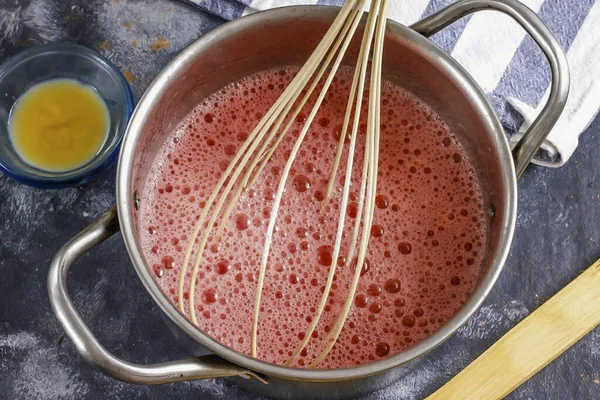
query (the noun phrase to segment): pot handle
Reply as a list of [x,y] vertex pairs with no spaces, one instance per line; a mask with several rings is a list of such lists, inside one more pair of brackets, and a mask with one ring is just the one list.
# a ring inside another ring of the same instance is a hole
[[466,15],[483,10],[495,10],[506,14],[516,21],[535,41],[547,58],[551,69],[552,79],[548,100],[541,112],[521,139],[512,150],[517,178],[521,175],[555,124],[564,109],[569,90],[569,70],[566,57],[558,42],[534,12],[523,4],[516,0],[464,0],[456,2],[436,13],[414,24],[410,28],[425,36],[431,36]]
[[214,355],[210,355],[157,364],[143,365],[134,364],[121,360],[110,353],[101,345],[85,323],[75,308],[67,291],[67,274],[73,263],[83,254],[119,231],[119,226],[116,208],[114,207],[98,219],[63,246],[58,252],[51,263],[47,283],[51,305],[66,334],[70,337],[77,351],[90,363],[115,378],[130,383],[150,385],[211,378],[237,376],[248,379],[254,378],[266,383],[264,379],[251,371],[245,370]]

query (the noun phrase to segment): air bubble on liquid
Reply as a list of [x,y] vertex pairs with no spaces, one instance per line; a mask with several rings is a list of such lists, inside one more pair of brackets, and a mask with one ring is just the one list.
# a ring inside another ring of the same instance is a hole
[[[385,85],[383,109],[394,108],[393,120],[381,121],[388,128],[382,138],[382,148],[384,152],[390,152],[390,157],[380,157],[380,171],[390,171],[390,177],[396,176],[405,168],[412,167],[415,160],[408,160],[403,167],[397,162],[405,147],[410,152],[409,156],[421,159],[423,163],[414,165],[416,169],[410,182],[407,177],[399,176],[391,181],[389,187],[380,184],[377,190],[386,192],[387,203],[377,199],[376,216],[377,225],[385,226],[385,232],[381,238],[392,242],[374,252],[376,244],[373,240],[369,252],[369,257],[375,260],[374,266],[366,263],[371,272],[361,277],[359,293],[366,293],[370,284],[378,284],[384,288],[380,296],[389,296],[378,303],[384,308],[378,313],[372,313],[367,306],[365,314],[352,313],[345,329],[352,329],[353,333],[342,337],[330,357],[331,362],[352,364],[385,354],[385,347],[382,343],[386,344],[391,348],[387,351],[392,354],[419,340],[439,326],[438,319],[445,320],[457,307],[457,301],[449,296],[446,301],[448,305],[440,306],[439,311],[427,310],[434,322],[427,320],[427,328],[422,327],[422,317],[417,317],[414,327],[405,328],[408,335],[386,332],[384,326],[403,326],[403,321],[407,314],[402,310],[417,310],[416,301],[422,301],[429,304],[420,289],[426,289],[430,283],[421,282],[418,294],[412,282],[417,282],[425,271],[429,271],[433,274],[449,274],[444,283],[445,291],[451,290],[451,286],[457,289],[458,299],[463,300],[475,281],[474,277],[460,280],[460,287],[449,282],[453,272],[458,266],[449,268],[444,266],[446,254],[449,248],[447,242],[453,240],[445,231],[458,229],[459,226],[468,226],[469,232],[467,237],[462,238],[453,257],[462,256],[462,270],[459,275],[475,274],[475,267],[482,256],[474,253],[473,248],[477,248],[481,254],[482,241],[480,237],[483,228],[475,226],[480,222],[471,219],[484,214],[475,208],[482,202],[481,195],[475,191],[467,196],[458,194],[451,196],[457,199],[468,198],[463,202],[459,200],[455,209],[451,211],[455,216],[455,220],[448,220],[448,230],[438,229],[439,223],[433,218],[435,211],[424,215],[420,205],[411,197],[424,195],[420,189],[420,185],[427,186],[446,182],[452,184],[442,189],[443,193],[455,191],[451,180],[456,176],[461,178],[460,182],[466,182],[472,173],[461,152],[461,148],[446,134],[445,127],[436,116],[431,116],[425,107],[417,106],[408,101],[409,95]],[[162,257],[166,256],[164,248],[156,248],[150,251],[162,237],[168,238],[167,243],[171,245],[170,239],[176,237],[181,241],[175,246],[187,247],[187,240],[183,239],[180,231],[191,232],[192,226],[205,204],[209,191],[219,177],[223,168],[218,165],[219,159],[209,168],[201,166],[197,168],[196,163],[205,162],[207,155],[215,154],[216,149],[221,155],[233,152],[226,147],[234,142],[238,147],[241,143],[234,128],[235,124],[246,124],[248,133],[257,121],[244,120],[239,112],[235,123],[231,120],[225,121],[234,111],[235,102],[228,99],[238,97],[244,101],[260,95],[260,101],[244,107],[252,111],[251,117],[256,117],[255,113],[257,109],[263,114],[270,105],[265,96],[269,93],[278,91],[279,77],[277,69],[269,76],[278,79],[273,79],[273,88],[266,91],[268,83],[263,84],[263,93],[253,95],[250,90],[256,78],[247,78],[241,81],[238,87],[227,88],[224,94],[217,95],[219,107],[212,109],[214,101],[199,106],[191,116],[192,120],[178,130],[179,143],[170,142],[170,151],[180,163],[174,161],[170,164],[178,168],[178,175],[167,174],[167,170],[155,169],[159,177],[154,178],[157,183],[163,181],[157,186],[148,185],[159,192],[155,197],[162,191],[164,198],[158,209],[148,207],[139,214],[143,225],[145,216],[151,216],[152,225],[157,227],[157,232],[153,236],[153,242],[147,245],[148,251],[145,255],[160,265]],[[276,307],[272,309],[273,318],[265,319],[260,329],[266,339],[273,332],[271,328],[275,322],[284,322],[295,327],[293,314],[314,315],[321,288],[327,276],[329,266],[314,267],[319,266],[317,249],[324,244],[319,243],[313,234],[318,231],[320,240],[333,241],[335,230],[322,228],[321,223],[311,226],[306,221],[317,221],[313,207],[317,207],[318,213],[324,224],[331,220],[337,221],[336,205],[339,205],[340,187],[335,187],[333,203],[317,205],[327,184],[320,181],[328,175],[331,161],[325,157],[335,150],[335,144],[331,139],[331,129],[341,123],[340,116],[335,113],[324,112],[319,114],[310,134],[316,133],[314,143],[307,142],[301,149],[300,155],[307,160],[295,163],[296,175],[290,179],[287,188],[292,188],[296,177],[304,175],[310,182],[311,196],[302,195],[301,191],[286,191],[278,220],[279,234],[288,236],[274,238],[272,258],[277,254],[277,263],[295,270],[289,270],[285,280],[278,280],[279,284],[285,283],[280,290],[285,292],[286,300],[295,313],[280,313]],[[270,213],[270,209],[263,215],[263,209],[271,206],[270,202],[265,202],[263,196],[243,197],[243,205],[236,206],[231,218],[235,219],[238,214],[245,214],[249,219],[239,227],[248,226],[242,231],[252,231],[254,240],[248,241],[240,230],[228,231],[224,237],[225,245],[212,252],[209,245],[204,255],[206,265],[216,266],[221,258],[229,259],[233,254],[240,265],[240,270],[233,266],[223,276],[209,271],[207,278],[213,275],[212,279],[198,281],[197,298],[202,298],[203,291],[211,287],[228,292],[219,294],[220,298],[230,300],[231,310],[246,310],[251,313],[252,298],[254,298],[255,276],[246,277],[248,272],[257,271],[259,259],[263,243],[262,239]],[[200,326],[220,337],[229,345],[241,351],[247,352],[249,348],[249,328],[246,321],[235,317],[236,313],[224,313],[220,303],[216,301],[212,306],[216,310],[209,313],[209,318],[205,318],[202,313],[208,310],[199,311],[199,320]],[[280,353],[282,342],[272,343],[259,340],[259,355],[272,354],[277,363],[284,361],[290,349]],[[170,254],[175,265],[172,271],[165,270],[169,279],[160,279],[161,286],[166,289],[176,287],[178,283],[176,277],[184,255],[173,250],[174,254]],[[389,271],[397,267],[397,260],[404,255],[412,260],[403,266],[401,288],[397,293],[393,293],[396,289],[395,285],[390,284],[387,291],[384,284],[397,276],[390,277]],[[420,135],[419,139],[411,140],[407,144],[401,139],[394,139],[396,126],[403,128],[402,119],[407,119],[403,129],[410,125],[414,127],[411,135]],[[356,266],[354,262],[336,263],[336,267],[341,271],[341,276],[336,272],[336,284],[350,278]],[[336,98],[345,92],[334,84],[331,94],[326,97],[333,112],[338,108],[344,109],[344,105]],[[270,176],[265,182],[257,181],[257,193],[264,193],[265,188],[277,188],[279,177],[266,172],[263,176]],[[423,258],[421,243],[424,237],[429,243],[430,262],[422,263],[421,269],[415,269],[411,264]],[[445,204],[440,203],[444,197],[427,196],[426,211],[434,207],[445,208]],[[350,347],[356,354],[343,353],[349,346],[354,334],[362,335],[365,345],[354,345]],[[391,238],[406,229],[411,230],[417,227],[420,233],[413,238]],[[159,223],[168,220],[169,216],[160,215],[169,204],[177,222],[172,225]],[[232,337],[226,327],[233,327],[243,321],[243,334]],[[347,226],[345,230],[344,242],[351,237],[353,218],[347,218]],[[403,254],[397,245],[404,240],[412,246],[409,254]],[[360,318],[369,323],[371,327],[380,327],[372,331],[361,331]],[[274,161],[281,162],[286,158],[285,149],[274,153]],[[280,258],[276,249],[284,249],[287,255],[291,255],[295,247],[294,259]],[[266,287],[263,301],[269,302],[267,295],[274,301],[275,291]],[[448,151],[448,159],[432,156],[433,151],[439,152]],[[341,294],[337,293],[330,300],[343,297],[348,284],[343,284]],[[216,116],[212,123],[206,123],[204,117],[211,113]],[[329,118],[328,128],[323,127],[318,122],[322,118]],[[306,271],[302,272],[303,265],[312,265],[310,275],[305,275]],[[352,182],[353,190],[358,190],[359,178]],[[360,159],[362,149],[359,136],[357,151]],[[283,329],[281,334],[291,338],[289,329]],[[431,290],[438,290],[441,281],[437,280]],[[454,153],[461,155],[461,162],[455,162]],[[314,354],[316,342],[309,350],[307,355]],[[328,305],[333,314],[339,305]],[[295,345],[294,340],[287,340],[289,349]],[[393,164],[394,168],[389,168],[386,164],[388,158]],[[451,172],[443,169],[444,165],[454,168]],[[386,317],[388,304],[392,309],[390,315]],[[294,192],[303,197],[294,201]],[[210,139],[215,137],[212,147],[207,145]],[[168,184],[174,187],[170,192],[165,190]],[[354,195],[350,202],[357,202],[358,196]],[[323,159],[328,166],[320,168]],[[295,219],[299,209],[302,218]],[[171,292],[172,300],[176,301],[176,294]],[[298,303],[298,298],[304,300],[306,304]],[[306,327],[307,325],[296,327],[299,331]],[[292,221],[286,220],[287,215],[292,216]],[[412,312],[408,311],[408,316],[416,317]],[[428,231],[434,232],[434,237],[428,235]],[[293,73],[289,73],[285,77],[290,79]],[[411,107],[419,112],[414,113],[410,111]],[[191,195],[198,197],[190,202]],[[240,337],[244,338],[243,343],[238,343]],[[340,254],[345,254],[344,244]],[[467,215],[463,215],[462,209],[467,210]],[[397,319],[396,324],[392,323],[390,319]],[[220,315],[226,315],[227,319],[221,319]],[[435,246],[433,240],[437,240],[439,245]],[[276,272],[271,268],[267,274]],[[372,309],[376,310],[380,306],[374,305]],[[322,170],[322,175],[316,175],[319,170]],[[382,180],[387,179],[387,175],[382,175]],[[224,129],[224,122],[228,122],[228,126]],[[192,189],[187,193],[186,185]],[[298,135],[296,126],[293,134]],[[235,227],[234,223],[225,228]],[[433,135],[425,135],[430,130]],[[175,189],[175,185],[180,185],[180,189]],[[369,315],[377,318],[369,320]],[[325,142],[320,138],[329,138]],[[193,214],[190,218],[184,214]],[[293,273],[297,278],[290,278]],[[350,73],[347,82],[351,81]],[[233,248],[238,248],[237,254]],[[443,266],[443,271],[437,270]],[[180,195],[176,199],[173,195]],[[395,296],[402,296],[401,300]],[[358,171],[356,176],[361,177]],[[245,97],[242,92],[247,92]]]

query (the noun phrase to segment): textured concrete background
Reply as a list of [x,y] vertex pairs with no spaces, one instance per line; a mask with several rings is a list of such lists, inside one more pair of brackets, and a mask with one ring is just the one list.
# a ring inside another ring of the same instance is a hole
[[[114,169],[99,179],[82,187],[56,191],[32,190],[0,175],[0,398],[20,399],[143,398],[250,398],[254,397],[223,380],[216,380],[151,387],[125,384],[107,377],[87,365],[75,351],[68,337],[59,343],[62,331],[49,306],[46,289],[46,275],[50,260],[61,245],[114,204]],[[467,365],[513,326],[555,293],[600,256],[600,183],[597,152],[600,147],[600,119],[583,136],[578,152],[567,165],[558,170],[531,167],[519,183],[519,213],[515,240],[508,263],[496,286],[482,308],[454,337],[417,363],[413,372],[389,388],[370,395],[368,399],[420,399],[431,393]],[[29,0],[0,0],[0,62],[26,47],[49,41],[70,41],[94,48],[112,60],[124,71],[138,98],[160,70],[182,48],[223,21],[181,3],[172,1],[78,0],[63,1]],[[158,309],[142,286],[129,262],[121,238],[117,235],[89,254],[73,269],[69,282],[76,306],[99,339],[108,349],[126,360],[142,363],[165,361],[188,356],[163,323]],[[600,330],[597,329],[511,395],[510,399],[600,399]]]

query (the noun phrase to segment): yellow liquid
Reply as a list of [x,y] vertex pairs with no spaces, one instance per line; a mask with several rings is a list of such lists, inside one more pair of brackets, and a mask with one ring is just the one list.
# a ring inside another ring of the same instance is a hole
[[62,172],[72,170],[84,165],[94,158],[102,147],[108,135],[110,123],[109,111],[104,101],[93,88],[71,79],[58,79],[41,83],[28,90],[18,99],[11,112],[9,123],[9,130],[11,141],[18,155],[27,163],[34,167],[51,172]]

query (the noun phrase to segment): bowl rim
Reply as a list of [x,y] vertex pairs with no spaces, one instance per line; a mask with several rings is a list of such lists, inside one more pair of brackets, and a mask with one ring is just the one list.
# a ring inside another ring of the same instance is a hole
[[[57,189],[81,185],[90,181],[100,173],[115,165],[118,159],[120,148],[128,123],[132,116],[135,108],[135,99],[130,86],[120,70],[108,59],[90,48],[70,43],[47,43],[30,47],[7,59],[4,63],[0,64],[0,82],[7,73],[17,67],[23,62],[39,55],[51,53],[73,54],[87,57],[103,67],[116,79],[124,94],[125,112],[126,118],[119,131],[115,133],[116,139],[111,149],[102,155],[99,162],[92,167],[83,169],[75,175],[66,171],[64,176],[43,177],[22,173],[21,169],[10,168],[0,157],[0,172],[17,181],[29,186],[44,189]],[[98,160],[97,155],[89,161]],[[71,79],[66,75],[64,79]]]
[[404,351],[383,359],[354,367],[335,369],[302,369],[282,366],[266,362],[231,349],[209,336],[190,322],[164,295],[146,265],[136,239],[134,223],[132,173],[136,144],[143,127],[158,99],[172,78],[197,60],[197,55],[234,32],[239,33],[255,26],[267,23],[277,23],[296,18],[326,19],[331,22],[339,10],[338,6],[305,5],[276,8],[248,15],[217,28],[194,42],[175,57],[158,75],[146,91],[130,121],[124,140],[118,164],[116,192],[117,207],[121,231],[129,256],[142,283],[153,299],[170,320],[194,340],[206,348],[234,364],[265,375],[284,379],[317,382],[342,381],[365,378],[385,372],[416,359],[432,350],[450,338],[479,308],[490,292],[502,270],[508,255],[516,224],[517,198],[517,180],[510,148],[502,126],[494,110],[481,88],[462,66],[447,53],[428,39],[410,28],[389,19],[385,35],[402,41],[406,47],[419,53],[450,76],[479,106],[474,108],[498,141],[498,156],[500,160],[502,181],[505,188],[503,218],[499,223],[499,244],[489,263],[489,267],[480,278],[480,282],[463,306],[449,320],[430,336]]

